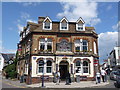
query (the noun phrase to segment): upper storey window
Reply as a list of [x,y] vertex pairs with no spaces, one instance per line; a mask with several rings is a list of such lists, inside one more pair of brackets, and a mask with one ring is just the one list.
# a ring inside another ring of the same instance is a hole
[[79,18],[76,23],[76,30],[79,31],[85,31],[85,23],[82,18]]
[[40,46],[39,47],[40,51],[47,51],[52,52],[52,39],[50,38],[41,38],[40,41]]
[[61,19],[60,24],[60,30],[68,30],[68,21],[65,17]]
[[52,22],[50,18],[48,17],[47,16],[43,22],[43,29],[46,30],[51,30],[52,28]]

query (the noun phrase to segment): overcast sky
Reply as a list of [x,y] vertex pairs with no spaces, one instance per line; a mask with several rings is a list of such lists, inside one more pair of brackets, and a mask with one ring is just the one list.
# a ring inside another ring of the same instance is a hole
[[86,26],[94,26],[97,33],[98,33],[99,39],[98,38],[99,44],[99,48],[100,62],[104,61],[103,60],[103,59],[107,59],[107,55],[113,48],[116,45],[118,38],[117,28],[120,23],[118,23],[118,3],[116,2],[87,2],[87,0],[85,0],[86,2],[44,2],[3,2],[2,5],[2,40],[0,40],[0,43],[2,43],[2,52],[15,52],[17,48],[17,44],[19,41],[19,33],[22,29],[23,26],[26,26],[27,22],[27,21],[31,21],[37,23],[38,17],[39,16],[48,16],[54,21],[60,21],[60,20],[64,15],[70,21],[75,21],[80,17],[82,17],[84,19]]

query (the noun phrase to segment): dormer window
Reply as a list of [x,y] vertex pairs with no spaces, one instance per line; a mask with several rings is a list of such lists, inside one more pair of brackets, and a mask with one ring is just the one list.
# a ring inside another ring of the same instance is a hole
[[85,31],[85,23],[82,18],[79,18],[76,23],[76,30],[79,31]]
[[78,28],[77,26],[78,30],[83,30],[83,24],[78,24]]
[[61,29],[67,29],[67,23],[61,23]]
[[51,30],[52,28],[52,22],[50,18],[48,17],[47,16],[43,22],[43,29],[46,30]]
[[60,22],[60,30],[68,30],[68,20],[64,17]]
[[44,25],[45,23],[44,28],[46,29],[50,29],[50,22],[45,22]]

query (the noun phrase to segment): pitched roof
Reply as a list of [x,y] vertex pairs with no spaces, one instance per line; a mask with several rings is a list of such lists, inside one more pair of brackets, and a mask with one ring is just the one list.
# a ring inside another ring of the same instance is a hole
[[16,56],[14,55],[16,54],[9,54],[1,53],[1,54],[3,57],[6,63],[7,62]]

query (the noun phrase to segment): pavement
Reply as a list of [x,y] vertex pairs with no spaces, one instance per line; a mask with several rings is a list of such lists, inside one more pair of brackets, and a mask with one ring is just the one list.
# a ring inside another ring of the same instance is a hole
[[[73,82],[69,85],[64,85],[66,84],[65,80],[64,82],[62,82],[58,85],[55,84],[57,83],[49,82],[45,82],[44,84],[45,88],[90,88],[104,86],[109,84],[109,82],[105,82],[105,83],[102,82],[98,84],[97,85],[95,81],[80,81],[79,83],[75,82]],[[3,85],[2,88],[6,88],[6,85],[9,85],[9,87],[14,88],[12,87],[17,88],[40,88],[42,85],[42,83],[40,83],[28,85],[24,83],[20,83],[20,81],[13,79],[15,80],[7,79],[3,78],[2,81]]]
[[[109,82],[103,82],[105,83],[102,82],[98,84],[97,85],[95,81],[82,81],[78,83],[76,82],[74,82],[69,85],[64,85],[67,83],[63,82],[62,81],[59,85],[55,85],[57,84],[52,82],[50,83],[51,82],[46,83],[46,81],[44,85],[45,87],[46,88],[89,88],[93,87],[104,86],[109,84]],[[41,83],[37,84],[27,85],[27,87],[33,88],[37,87],[35,88],[41,87],[42,84]]]

